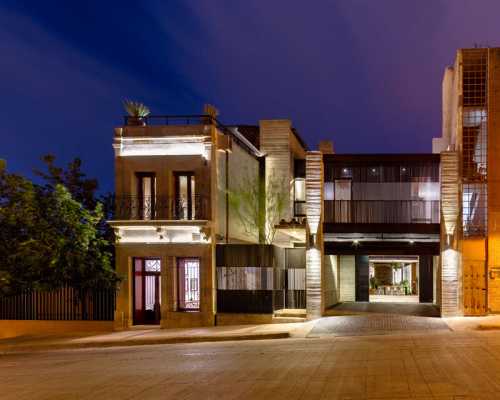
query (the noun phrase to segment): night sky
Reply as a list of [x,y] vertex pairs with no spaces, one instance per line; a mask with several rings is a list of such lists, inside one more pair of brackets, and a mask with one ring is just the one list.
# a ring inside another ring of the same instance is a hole
[[214,103],[221,112],[220,119],[225,123],[257,124],[259,119],[289,118],[313,149],[321,138],[332,139],[338,153],[395,152],[431,152],[431,138],[440,135],[441,80],[444,67],[452,63],[456,48],[500,45],[500,0],[419,0],[271,1],[267,0],[225,1],[214,0],[152,1],[4,1],[0,1],[0,105],[1,133],[0,158],[5,158],[11,171],[29,175],[32,168],[40,167],[39,156],[51,152],[64,162],[74,157],[82,157],[87,174],[99,178],[103,191],[113,186],[113,161],[112,142],[113,128],[123,122],[122,98],[144,101],[156,115],[200,113],[205,102]]

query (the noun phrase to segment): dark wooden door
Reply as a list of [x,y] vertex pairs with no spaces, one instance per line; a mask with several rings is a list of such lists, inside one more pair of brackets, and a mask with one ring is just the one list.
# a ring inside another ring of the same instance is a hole
[[161,275],[161,264],[160,259],[152,258],[134,258],[133,267],[134,278],[133,281],[134,294],[133,299],[133,320],[135,325],[150,324],[159,324],[161,317],[160,311],[161,297],[161,285],[160,281]]
[[419,255],[419,303],[433,303],[433,255]]
[[355,300],[365,302],[369,301],[369,256],[365,255],[355,255]]

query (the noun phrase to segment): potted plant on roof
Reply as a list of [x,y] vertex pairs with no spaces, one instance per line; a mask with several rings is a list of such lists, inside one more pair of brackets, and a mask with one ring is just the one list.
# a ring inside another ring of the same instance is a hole
[[151,113],[148,107],[142,103],[129,100],[124,100],[123,105],[125,109],[128,114],[127,120],[127,125],[136,126],[146,126],[146,117]]

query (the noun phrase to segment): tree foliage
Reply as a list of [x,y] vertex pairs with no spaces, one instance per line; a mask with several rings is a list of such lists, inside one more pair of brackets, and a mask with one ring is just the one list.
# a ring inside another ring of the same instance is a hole
[[90,289],[114,287],[119,279],[113,268],[112,255],[109,251],[110,243],[102,234],[100,227],[104,217],[102,204],[86,196],[96,189],[76,182],[69,185],[76,194],[74,197],[62,182],[66,184],[78,175],[80,166],[76,163],[72,173],[66,176],[65,172],[55,169],[51,172],[52,176],[63,176],[60,182],[46,178],[47,185],[38,185],[19,175],[8,173],[5,168],[0,169],[0,295],[15,294],[31,290],[50,290],[69,285],[82,295]]
[[230,210],[235,214],[242,225],[246,233],[251,236],[257,233],[259,237],[259,242],[265,244],[272,244],[276,231],[276,226],[282,217],[289,194],[283,181],[277,178],[275,174],[270,174],[267,184],[263,178],[259,176],[248,174],[242,176],[238,186],[233,190],[228,190],[229,204]]
[[115,240],[114,231],[106,221],[114,218],[114,195],[110,193],[98,195],[98,182],[96,179],[88,178],[81,168],[82,164],[80,159],[76,158],[69,162],[66,169],[55,164],[56,158],[53,154],[47,154],[41,158],[46,167],[46,171],[39,170],[35,170],[35,174],[42,178],[45,183],[45,188],[50,191],[54,191],[57,185],[62,185],[66,187],[74,199],[79,202],[88,210],[94,210],[98,204],[102,204],[103,219],[102,217],[97,226],[101,236],[110,243],[108,250],[114,255],[114,248],[113,244]]

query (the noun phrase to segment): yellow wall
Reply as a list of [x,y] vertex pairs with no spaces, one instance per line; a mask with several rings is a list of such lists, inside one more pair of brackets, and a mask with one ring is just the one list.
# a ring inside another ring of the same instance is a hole
[[52,334],[72,334],[96,332],[109,332],[113,330],[113,321],[59,321],[25,320],[0,320],[0,339],[25,335]]
[[488,267],[487,273],[488,291],[488,307],[491,312],[500,312],[500,77],[499,73],[500,63],[500,49],[489,49],[488,90],[488,189],[488,255],[487,259]]

